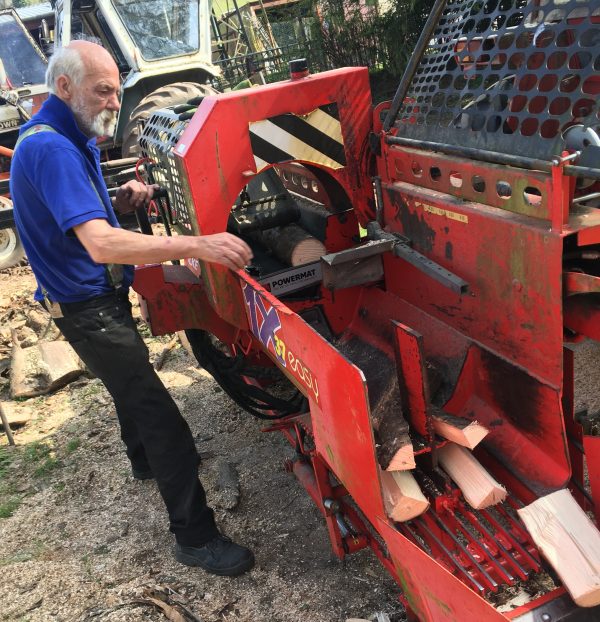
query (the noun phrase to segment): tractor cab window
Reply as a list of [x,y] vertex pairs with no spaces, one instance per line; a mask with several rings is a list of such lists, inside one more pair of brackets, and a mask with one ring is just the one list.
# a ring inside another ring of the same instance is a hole
[[0,17],[0,62],[2,60],[3,72],[0,68],[0,83],[4,83],[4,88],[20,88],[27,85],[44,84],[45,78],[46,63],[36,50],[33,42],[26,32],[10,13],[2,13]]
[[95,15],[103,34],[106,38],[108,45],[105,45],[111,52],[119,69],[119,73],[122,74],[127,73],[130,69],[129,65],[117,43],[113,34],[105,19],[104,15],[99,11],[95,11]]
[[199,0],[113,0],[114,5],[121,19],[145,60],[157,60],[170,57],[194,53],[199,49]]

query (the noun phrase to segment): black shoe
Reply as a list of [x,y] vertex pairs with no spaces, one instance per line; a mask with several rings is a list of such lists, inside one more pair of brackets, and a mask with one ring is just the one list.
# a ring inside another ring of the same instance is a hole
[[184,546],[176,542],[175,549],[175,559],[184,565],[200,567],[210,573],[221,576],[237,576],[251,569],[254,565],[254,555],[249,549],[233,542],[226,536],[219,535],[200,547]]
[[154,474],[149,468],[145,470],[137,469],[132,466],[132,474],[134,479],[139,480],[147,480],[154,479]]

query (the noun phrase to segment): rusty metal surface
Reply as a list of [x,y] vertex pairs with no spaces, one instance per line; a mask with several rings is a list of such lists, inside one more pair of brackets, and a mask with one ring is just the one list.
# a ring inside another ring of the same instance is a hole
[[561,383],[562,321],[556,302],[561,300],[562,245],[561,236],[551,234],[544,222],[517,216],[507,217],[505,212],[479,204],[466,203],[444,194],[402,182],[384,184],[384,211],[388,229],[404,234],[412,240],[415,248],[469,283],[470,293],[465,296],[453,293],[431,279],[421,277],[417,270],[393,257],[385,257],[386,283],[389,290],[419,308],[539,376],[556,386]]
[[[157,332],[192,324],[214,333],[238,352],[275,364],[310,401],[309,423],[287,418],[271,428],[284,432],[300,459],[291,467],[325,516],[335,554],[340,557],[369,544],[400,585],[410,609],[424,622],[466,622],[506,620],[485,598],[491,593],[539,570],[539,557],[510,507],[571,483],[572,471],[564,418],[569,412],[571,366],[563,358],[563,320],[575,330],[591,331],[598,339],[599,311],[590,294],[568,296],[563,319],[563,293],[590,289],[591,275],[562,278],[564,246],[593,241],[599,229],[597,216],[588,209],[569,210],[574,183],[565,178],[562,164],[544,173],[514,170],[390,146],[382,138],[378,161],[381,184],[378,218],[383,232],[408,238],[414,251],[470,285],[468,291],[453,291],[389,250],[382,252],[383,280],[377,283],[347,280],[348,287],[331,291],[318,285],[283,300],[271,295],[252,275],[189,259],[191,274],[181,272],[179,280],[156,266],[142,269],[135,286],[144,295],[146,313]],[[329,253],[339,253],[338,258],[362,253],[357,224],[367,225],[376,215],[372,176],[375,169],[367,151],[372,123],[367,75],[362,69],[348,69],[205,99],[171,151],[189,191],[188,214],[198,231],[210,233],[225,231],[231,208],[250,179],[265,166],[257,160],[249,134],[252,124],[309,116],[336,103],[345,153],[335,166],[308,165],[327,192],[328,205],[305,217]],[[450,414],[481,422],[491,431],[475,452],[478,459],[511,491],[510,506],[474,514],[460,499],[460,494],[436,466],[437,443],[427,438],[427,411],[430,401]],[[387,519],[382,497],[373,422],[382,405],[400,416],[406,406],[415,411],[411,433],[418,468],[414,471],[434,508],[404,531]],[[441,376],[434,395],[428,395],[425,376],[429,365]],[[397,376],[408,384],[403,405]],[[496,11],[489,2],[477,11]],[[318,316],[319,332],[308,323]],[[534,604],[514,615],[535,610]],[[347,524],[359,527],[355,535]]]

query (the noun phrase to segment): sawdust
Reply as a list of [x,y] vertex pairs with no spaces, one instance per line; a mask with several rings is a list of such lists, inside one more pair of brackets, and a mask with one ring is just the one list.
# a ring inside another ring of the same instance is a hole
[[574,388],[575,398],[575,412],[586,408],[590,414],[600,413],[600,391],[597,390],[600,385],[600,343],[594,342],[589,339],[581,343],[573,345],[572,349],[574,353],[575,384]]
[[[132,480],[122,446],[111,400],[97,379],[84,378],[51,395],[20,402],[35,411],[31,422],[15,432],[16,449],[0,446],[0,512],[14,505],[13,516],[0,519],[0,620],[27,622],[129,622],[166,620],[165,614],[142,595],[170,589],[202,622],[338,622],[350,617],[368,618],[383,610],[395,622],[404,619],[396,585],[370,552],[364,551],[341,563],[332,556],[324,521],[301,486],[283,469],[284,459],[293,457],[293,451],[280,434],[262,432],[262,424],[236,407],[205,371],[198,369],[189,354],[178,344],[169,353],[160,374],[189,423],[204,461],[199,472],[223,531],[254,549],[258,564],[252,572],[238,579],[219,578],[177,564],[172,557],[172,539],[167,530],[166,516],[154,482]],[[20,324],[37,305],[31,302],[34,281],[27,267],[0,272],[0,317],[10,316],[5,322]],[[230,511],[219,496],[218,479],[221,462],[228,461],[239,477],[240,504]],[[170,338],[151,338],[146,329],[144,334],[154,359],[163,351]],[[0,377],[0,400],[9,400],[6,371]],[[9,355],[10,345],[0,334],[0,360]]]
[[[34,412],[29,424],[15,432],[16,450],[0,445],[0,513],[13,506],[13,516],[0,519],[0,620],[27,622],[129,622],[166,620],[165,615],[147,595],[169,594],[204,622],[338,622],[350,617],[368,618],[380,610],[388,613],[392,622],[404,620],[396,585],[368,551],[350,557],[342,564],[332,556],[324,521],[300,485],[283,468],[284,459],[293,457],[293,451],[280,435],[261,432],[262,424],[240,410],[179,344],[167,354],[160,374],[190,424],[203,459],[200,474],[223,531],[254,549],[258,564],[250,574],[234,580],[219,578],[176,564],[171,555],[172,540],[166,529],[166,517],[154,483],[133,481],[122,448],[111,399],[96,379],[82,378],[54,394],[22,401],[17,405]],[[16,328],[19,340],[35,339],[45,331],[52,337],[53,327],[30,296],[35,283],[27,266],[0,272],[0,400],[8,400],[7,362],[10,356],[10,328]],[[587,406],[592,413],[600,408],[593,400],[600,380],[600,345],[588,343],[576,347],[576,407]],[[541,573],[529,581],[488,596],[492,603],[508,607],[548,591],[555,585],[550,576]],[[240,500],[236,505],[223,500],[218,481],[225,461],[239,477]],[[142,328],[153,359],[163,354],[170,337],[153,338]]]

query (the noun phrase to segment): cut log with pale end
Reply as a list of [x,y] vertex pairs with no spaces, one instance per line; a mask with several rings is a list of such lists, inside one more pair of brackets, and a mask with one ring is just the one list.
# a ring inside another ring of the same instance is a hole
[[444,470],[461,490],[468,503],[475,509],[482,509],[503,501],[506,497],[507,492],[479,462],[468,449],[453,443],[449,443],[438,450],[438,460]]
[[404,416],[395,361],[380,349],[352,334],[348,340],[344,336],[334,344],[341,354],[360,369],[366,378],[371,419],[375,437],[377,462],[381,468],[388,471],[409,470],[415,468],[414,452],[408,424]]
[[425,512],[429,507],[429,502],[423,494],[416,480],[410,471],[401,471],[393,472],[381,471],[380,473],[384,505],[387,513],[390,518],[397,522],[401,522],[409,520]]
[[[403,415],[401,398],[399,390],[397,374],[391,372],[390,376],[379,382],[379,391],[373,391],[372,400],[372,418],[373,426],[377,433],[377,455],[380,466],[387,471],[399,471],[415,469],[414,450],[412,441],[409,435],[409,426]],[[374,380],[376,376],[370,376]]]
[[13,398],[32,397],[54,391],[64,386],[78,377],[85,371],[85,367],[69,343],[62,341],[54,341],[52,342],[39,342],[32,347],[22,348],[16,343],[13,347],[11,369],[11,394]]
[[432,409],[431,413],[434,431],[439,435],[459,445],[472,449],[479,444],[489,432],[486,428],[475,421],[451,415],[439,409]]
[[298,266],[316,261],[327,253],[325,246],[321,241],[311,235],[297,224],[288,225],[265,230],[261,232],[262,241],[273,253],[280,260],[291,266]]
[[414,448],[411,441],[409,439],[408,442],[400,447],[394,454],[386,468],[386,471],[391,472],[410,470],[415,468],[416,464],[414,458]]
[[579,505],[568,490],[563,489],[540,498],[517,511],[539,549],[558,574],[576,604],[582,607],[592,607],[600,604],[600,533],[587,515]]

